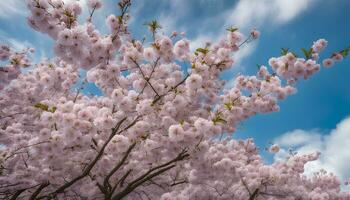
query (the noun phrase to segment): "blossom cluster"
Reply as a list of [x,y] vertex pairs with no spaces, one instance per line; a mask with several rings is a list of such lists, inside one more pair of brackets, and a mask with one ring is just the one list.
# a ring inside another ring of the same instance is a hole
[[[27,73],[20,73],[19,65],[29,65],[24,54],[15,53],[6,46],[1,46],[0,59],[18,60],[1,69],[17,69],[15,76],[8,74],[0,89],[0,145],[0,197],[16,199],[154,199],[172,200],[193,199],[245,199],[311,199],[316,200],[331,199],[350,200],[350,194],[341,192],[339,180],[333,174],[322,171],[309,178],[303,175],[305,165],[318,158],[319,153],[307,155],[293,155],[285,161],[281,161],[268,165],[264,163],[252,139],[236,140],[230,137],[241,122],[259,113],[277,112],[279,101],[296,92],[294,83],[301,77],[308,78],[321,68],[317,62],[320,51],[327,45],[325,40],[317,40],[307,53],[307,58],[299,58],[290,52],[269,61],[270,68],[262,65],[255,76],[235,76],[232,88],[225,90],[225,83],[219,76],[236,63],[232,56],[244,45],[258,38],[261,33],[254,28],[247,38],[235,28],[230,28],[225,36],[216,43],[208,43],[192,52],[190,47],[191,41],[182,34],[174,33],[170,36],[156,32],[160,26],[154,21],[148,26],[152,33],[152,39],[144,41],[133,39],[127,28],[128,12],[131,0],[119,1],[120,15],[110,15],[105,19],[111,33],[102,34],[94,26],[92,18],[95,11],[103,6],[101,0],[87,0],[90,16],[84,23],[77,19],[82,12],[81,4],[59,0],[25,0],[31,14],[27,20],[34,29],[50,36],[54,41],[55,58],[31,65]],[[87,70],[86,80],[95,84],[103,91],[103,96],[92,96],[73,90],[81,79],[79,69]],[[268,149],[272,153],[277,153],[279,149],[277,144]],[[185,71],[183,65],[190,66]]]
[[34,50],[30,49],[27,49],[23,51],[19,52],[17,52],[12,49],[8,46],[6,45],[0,44],[0,59],[3,63],[8,62],[5,66],[1,66],[0,69],[0,90],[1,90],[12,80],[16,79],[21,72],[21,68],[24,68],[30,66],[30,61],[28,57],[28,53]]

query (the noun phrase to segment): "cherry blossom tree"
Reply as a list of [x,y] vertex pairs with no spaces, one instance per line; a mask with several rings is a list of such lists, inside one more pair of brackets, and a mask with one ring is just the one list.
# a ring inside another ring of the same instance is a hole
[[[306,79],[320,70],[319,53],[327,46],[327,40],[319,39],[308,49],[303,49],[304,58],[287,49],[282,49],[282,55],[270,59],[267,66],[260,66],[256,76],[237,75],[231,89],[224,89],[225,81],[219,79],[219,75],[236,64],[232,56],[243,46],[259,37],[260,33],[255,28],[245,36],[235,27],[228,28],[225,36],[216,43],[208,44],[192,52],[190,48],[191,42],[182,34],[173,33],[169,36],[158,33],[161,26],[156,20],[147,24],[152,36],[149,40],[137,40],[133,38],[127,27],[131,0],[121,0],[118,4],[120,11],[119,15],[109,15],[105,20],[111,32],[103,35],[93,24],[94,14],[103,6],[101,0],[88,0],[89,17],[82,22],[77,21],[83,10],[78,3],[59,0],[25,0],[30,12],[28,23],[33,29],[51,37],[54,42],[55,57],[32,65],[28,58],[31,48],[18,53],[5,44],[0,47],[0,58],[5,64],[0,70],[0,145],[0,199],[102,199],[109,200],[132,199],[193,200],[225,199],[250,200],[276,199],[295,200],[350,200],[350,194],[341,191],[340,182],[335,175],[322,170],[309,177],[303,175],[305,164],[319,158],[319,152],[307,155],[292,154],[286,160],[265,164],[252,139],[238,140],[231,137],[239,124],[250,117],[259,114],[279,111],[278,102],[296,92],[295,85],[299,79]],[[96,84],[103,92],[103,96],[91,96],[72,90],[80,79],[78,71],[83,69],[87,71],[87,81]],[[350,49],[346,48],[325,59],[322,65],[329,67],[347,55]],[[272,154],[279,151],[278,144],[274,144],[268,149]],[[30,67],[24,73],[22,67]]]

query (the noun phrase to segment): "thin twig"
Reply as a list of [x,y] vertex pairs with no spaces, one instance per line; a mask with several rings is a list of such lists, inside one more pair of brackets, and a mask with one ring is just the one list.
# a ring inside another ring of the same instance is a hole
[[144,79],[149,85],[155,93],[157,97],[158,95],[159,97],[159,95],[155,89],[152,85],[149,80],[150,78],[145,76],[144,72],[142,71],[141,67],[137,62],[137,61],[132,58],[130,58],[138,68],[140,71]]

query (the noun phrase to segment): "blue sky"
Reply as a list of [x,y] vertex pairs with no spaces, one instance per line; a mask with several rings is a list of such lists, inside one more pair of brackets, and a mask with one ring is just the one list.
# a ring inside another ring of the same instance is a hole
[[[281,46],[299,52],[300,48],[312,46],[312,42],[320,38],[326,38],[329,42],[327,49],[323,52],[321,57],[327,57],[334,51],[342,49],[350,45],[349,0],[221,0],[135,0],[131,10],[132,17],[130,27],[134,37],[139,39],[148,34],[144,23],[153,19],[158,19],[163,27],[162,32],[169,33],[175,30],[180,32],[185,31],[188,37],[194,41],[193,48],[203,45],[206,40],[216,40],[225,33],[225,28],[231,25],[238,26],[243,33],[248,33],[251,28],[256,27],[261,31],[261,36],[258,41],[249,44],[242,49],[241,53],[235,56],[237,63],[232,70],[227,71],[222,77],[229,81],[238,73],[251,74],[256,73],[256,64],[267,64],[268,59],[273,56],[279,56]],[[340,132],[336,126],[350,115],[350,85],[348,81],[350,72],[350,57],[342,62],[329,69],[323,69],[309,80],[299,82],[297,86],[298,90],[297,94],[280,103],[281,112],[256,116],[243,123],[234,137],[243,138],[253,137],[260,148],[264,148],[271,141],[281,141],[286,134],[291,140],[301,134],[296,129],[304,130],[305,134],[317,135],[316,139],[311,137],[307,140],[320,140],[320,147],[315,149],[327,151],[332,148],[327,142],[335,134]],[[36,60],[43,56],[52,57],[52,41],[47,37],[30,29],[27,25],[25,20],[26,12],[23,0],[11,0],[7,1],[0,1],[0,41],[9,43],[18,48],[31,45],[37,49]],[[107,30],[103,20],[108,14],[117,12],[116,0],[105,0],[103,9],[97,12],[94,21],[103,33]],[[344,167],[346,163],[341,163],[344,158],[349,158],[348,162],[350,163],[350,152],[335,161],[342,167],[332,170],[343,176],[350,176]],[[350,128],[342,132],[346,137],[346,145],[350,145]],[[308,146],[312,141],[298,142],[296,149],[302,149],[300,145]],[[87,91],[97,92],[90,84]],[[272,156],[263,153],[267,160],[271,160]],[[295,145],[295,143],[289,144],[284,140],[285,147]],[[325,160],[322,167],[331,165]],[[83,6],[85,0],[80,0]],[[308,137],[304,135],[304,139]]]

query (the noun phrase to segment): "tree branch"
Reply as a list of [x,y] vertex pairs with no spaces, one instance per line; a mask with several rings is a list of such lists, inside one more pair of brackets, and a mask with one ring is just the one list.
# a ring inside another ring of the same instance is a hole
[[158,102],[159,100],[170,92],[174,90],[179,86],[185,82],[190,75],[189,73],[183,80],[176,85],[170,89],[164,94],[157,96],[156,97],[153,101],[152,104],[154,104]]
[[22,190],[17,190],[13,195],[10,200],[16,200],[21,194],[22,193],[27,189],[20,189]]
[[122,187],[124,183],[125,180],[132,171],[132,169],[129,169],[123,176],[115,185],[112,189],[109,197],[110,199],[111,197],[118,186],[120,183],[121,187]]
[[29,199],[30,200],[35,200],[36,198],[45,187],[49,186],[49,182],[44,182],[46,183],[41,184],[37,189],[31,196]]
[[[151,79],[156,67],[157,66],[160,59],[160,57],[158,57],[153,67],[148,80],[150,80]],[[139,97],[143,92],[147,85],[146,83],[139,94],[138,94],[137,98],[139,98]]]
[[[57,189],[52,193],[49,195],[54,196],[55,196],[59,193],[65,192],[63,191],[75,183],[88,175],[91,170],[92,169],[103,154],[106,147],[112,139],[116,134],[121,125],[127,118],[125,117],[117,123],[116,127],[112,129],[112,132],[110,136],[106,142],[104,144],[99,152],[91,163],[84,169],[83,173],[72,180],[66,183]],[[125,130],[124,128],[123,130]]]
[[164,172],[169,170],[175,167],[176,165],[174,164],[160,170],[154,173],[149,175],[142,179],[137,181],[138,182],[133,182],[129,184],[128,185],[124,190],[113,197],[112,200],[120,200],[128,194],[130,193],[139,186],[150,179],[163,173]]
[[175,182],[169,186],[174,186],[185,183],[189,183],[188,182],[187,180],[182,180],[184,181]]
[[103,184],[104,187],[107,188],[111,189],[111,187],[109,181],[110,177],[124,164],[128,156],[131,152],[134,147],[136,146],[136,142],[134,142],[127,150],[125,154],[121,160],[119,162],[108,174],[105,178]]
[[123,190],[117,194],[113,197],[112,196],[112,200],[119,200],[121,199],[130,193],[145,182],[150,180],[155,177],[175,167],[176,166],[176,162],[184,159],[190,155],[187,152],[187,150],[183,150],[177,157],[163,164],[156,167],[152,168],[145,173],[134,180],[128,184],[128,186]]
[[156,96],[160,96],[159,95],[155,89],[152,85],[149,80],[150,78],[145,76],[145,75],[142,70],[140,65],[136,62],[137,61],[132,58],[130,58],[138,68],[140,71],[144,79],[150,86],[154,92],[155,92]]
[[259,192],[259,188],[257,188],[250,196],[248,200],[256,200],[254,199],[258,196]]

